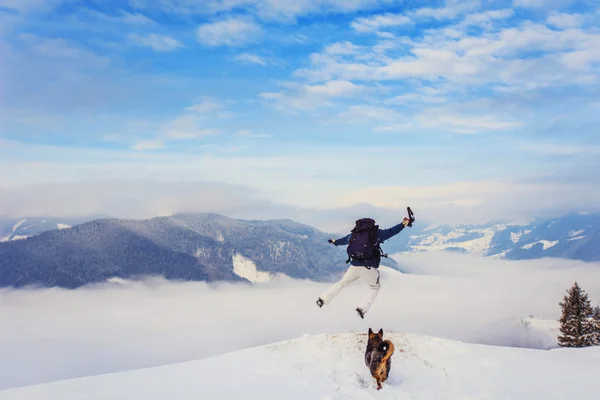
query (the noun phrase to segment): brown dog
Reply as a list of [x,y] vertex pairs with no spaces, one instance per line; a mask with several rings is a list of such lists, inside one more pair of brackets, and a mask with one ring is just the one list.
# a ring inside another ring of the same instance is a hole
[[369,328],[368,335],[368,339],[365,354],[365,364],[369,369],[371,374],[375,379],[377,383],[377,390],[383,388],[381,384],[387,380],[391,367],[391,357],[395,350],[394,345],[390,340],[383,340],[383,328],[378,333],[374,333],[371,328]]

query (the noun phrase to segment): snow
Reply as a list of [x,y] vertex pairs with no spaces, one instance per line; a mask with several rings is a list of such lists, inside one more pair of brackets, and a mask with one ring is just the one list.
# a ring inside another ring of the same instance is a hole
[[537,338],[546,337],[557,338],[560,334],[560,324],[558,320],[542,318],[538,317],[530,316],[531,317],[521,319],[521,322],[527,326],[530,331],[534,331],[538,333],[543,333],[546,335],[536,335]]
[[396,348],[389,377],[380,391],[376,390],[375,383],[363,361],[367,337],[366,332],[344,332],[336,334],[304,335],[294,339],[242,350],[210,358],[177,364],[67,380],[0,391],[2,400],[118,400],[141,399],[147,400],[170,399],[184,400],[213,399],[303,399],[415,399],[424,400],[475,399],[498,400],[502,399],[539,400],[588,399],[600,390],[600,348],[537,350],[467,344],[446,339],[387,331],[384,326],[384,338],[392,340]]
[[194,256],[198,259],[200,259],[204,257],[207,257],[210,252],[208,249],[198,247],[194,253]]
[[65,229],[72,227],[70,225],[58,223],[57,226],[58,230]]
[[27,219],[22,219],[13,226],[12,229],[11,233],[1,239],[0,242],[4,242],[12,240],[16,238],[16,240],[26,238],[27,236],[13,236],[16,231],[21,225],[27,221]]
[[[467,252],[475,254],[485,254],[489,251],[492,240],[496,232],[506,229],[506,225],[496,225],[489,228],[475,229],[471,230],[457,229],[445,235],[437,233],[428,236],[424,238],[416,245],[410,245],[414,251],[436,251],[445,250],[449,248],[458,248],[465,249]],[[481,234],[481,237],[474,239],[462,241],[450,241],[473,233]]]
[[27,219],[23,219],[18,222],[13,226],[12,230],[13,234],[21,225],[27,221]]
[[278,260],[282,256],[286,246],[288,245],[288,243],[283,241],[278,241],[275,243],[271,243],[270,247],[271,251],[271,256],[274,260]]
[[524,232],[522,231],[518,231],[520,232],[511,232],[510,235],[510,240],[514,243],[518,242],[518,240],[522,237]]
[[506,257],[506,253],[507,254],[512,250],[510,249],[497,254],[490,256],[490,258],[495,259],[501,259]]
[[271,281],[274,277],[274,275],[268,272],[258,271],[256,264],[251,260],[245,257],[238,253],[234,253],[233,259],[234,273],[241,277],[246,279],[253,283],[262,282],[267,282]]
[[25,235],[16,235],[14,236],[9,240],[15,241],[16,240],[22,240],[27,238],[31,236]]
[[559,241],[540,240],[529,244],[527,244],[521,247],[523,249],[529,249],[533,248],[534,245],[539,244],[541,243],[543,246],[543,250],[546,250],[550,248],[555,246]]

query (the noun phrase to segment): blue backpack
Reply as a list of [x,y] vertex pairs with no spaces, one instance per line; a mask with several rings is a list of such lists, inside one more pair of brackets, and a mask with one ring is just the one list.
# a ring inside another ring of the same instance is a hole
[[353,259],[364,261],[372,258],[381,256],[381,251],[379,244],[378,230],[379,226],[375,224],[375,220],[368,218],[363,218],[355,221],[355,226],[351,231],[351,236],[348,243],[347,250],[348,257],[347,264]]

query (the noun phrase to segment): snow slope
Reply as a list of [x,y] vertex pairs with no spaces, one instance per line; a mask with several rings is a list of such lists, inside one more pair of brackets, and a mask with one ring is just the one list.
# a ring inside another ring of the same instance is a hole
[[538,244],[542,244],[543,248],[543,250],[546,250],[553,247],[558,244],[559,240],[554,241],[540,240],[538,241],[524,245],[520,248],[525,249],[530,249],[534,246]]
[[[490,249],[491,242],[497,233],[507,229],[507,226],[503,224],[497,224],[487,227],[467,228],[454,228],[449,231],[439,230],[427,231],[423,234],[419,235],[412,235],[410,245],[411,251],[438,251],[451,249],[455,250],[459,249],[469,253],[485,255]],[[511,233],[511,240],[516,241],[523,232]]]
[[233,269],[235,274],[248,280],[253,283],[262,282],[269,282],[274,278],[274,274],[264,271],[259,271],[256,265],[252,260],[241,255],[235,252],[232,259],[233,265]]
[[215,399],[303,399],[437,399],[485,400],[508,399],[515,400],[542,399],[546,400],[591,399],[600,389],[600,347],[580,349],[556,349],[548,351],[467,344],[449,340],[408,334],[384,332],[384,337],[392,340],[397,345],[389,378],[380,392],[375,389],[374,382],[363,362],[366,332],[309,336],[244,350],[206,359],[167,366],[62,381],[46,384],[0,391],[1,400],[85,400],[174,399],[182,400]]
[[[2,242],[11,240],[11,237],[15,235],[15,233],[17,230],[22,224],[26,222],[26,219],[23,219],[19,221],[12,227],[12,230],[7,236],[0,238],[1,243]],[[19,239],[26,238],[26,236],[20,236],[16,239]]]

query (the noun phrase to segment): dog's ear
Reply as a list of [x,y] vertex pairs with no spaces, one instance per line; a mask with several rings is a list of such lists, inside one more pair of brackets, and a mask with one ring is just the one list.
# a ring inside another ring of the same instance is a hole
[[378,333],[379,335],[383,337],[383,329],[380,329]]
[[371,328],[369,328],[368,333],[369,335],[373,334],[373,332]]

